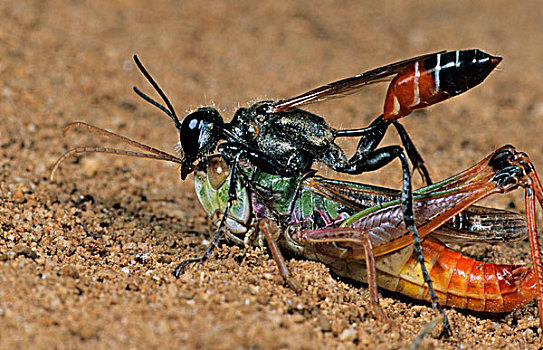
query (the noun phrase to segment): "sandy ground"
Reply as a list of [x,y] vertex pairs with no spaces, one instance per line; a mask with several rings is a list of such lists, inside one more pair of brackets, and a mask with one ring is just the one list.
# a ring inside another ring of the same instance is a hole
[[[260,99],[287,98],[316,86],[397,60],[444,49],[479,48],[505,57],[499,71],[470,93],[406,118],[404,123],[425,158],[434,179],[445,178],[478,161],[499,146],[509,143],[530,154],[535,165],[543,170],[543,60],[542,1],[452,1],[374,2],[296,1],[263,5],[250,1],[213,2],[143,1],[0,1],[0,348],[252,348],[256,349],[375,348],[406,349],[419,331],[435,316],[428,304],[383,291],[381,299],[390,322],[378,322],[369,308],[367,286],[336,278],[324,265],[300,259],[288,259],[289,268],[305,286],[300,296],[283,284],[267,251],[224,244],[206,264],[188,270],[177,280],[170,273],[181,259],[201,254],[214,231],[195,197],[192,180],[180,181],[177,167],[150,161],[92,154],[66,161],[53,183],[47,179],[50,167],[61,153],[76,145],[113,145],[99,137],[77,132],[62,136],[61,127],[71,121],[87,121],[173,153],[178,136],[170,120],[131,92],[133,84],[152,94],[151,89],[130,61],[137,52],[171,98],[181,116],[200,105],[216,105],[229,120],[235,108]],[[422,348],[538,348],[537,306],[533,302],[510,314],[494,316],[447,309],[454,331],[450,339],[437,339],[437,330],[424,340]],[[350,97],[313,106],[309,109],[326,117],[334,127],[365,127],[381,110],[385,88],[382,84]],[[528,245],[524,242],[505,246],[469,246],[469,254],[488,261],[522,263],[530,261]],[[399,188],[399,166],[394,164],[379,172],[360,176],[356,180]],[[523,210],[522,194],[494,197],[485,204]],[[386,143],[399,142],[393,132]],[[345,148],[353,151],[354,143],[346,142]]]

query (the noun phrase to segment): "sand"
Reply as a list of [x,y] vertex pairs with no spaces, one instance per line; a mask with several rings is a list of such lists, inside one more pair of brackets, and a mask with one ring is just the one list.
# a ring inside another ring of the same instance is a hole
[[[86,121],[173,153],[179,137],[170,119],[131,92],[133,84],[155,97],[152,90],[130,60],[136,52],[171,98],[180,116],[200,106],[215,105],[229,121],[235,109],[259,100],[287,98],[320,85],[391,62],[444,49],[479,48],[504,57],[499,70],[471,92],[406,118],[404,124],[424,157],[434,180],[445,178],[478,161],[501,145],[511,144],[528,153],[536,166],[543,170],[543,77],[542,1],[419,1],[415,2],[301,1],[286,3],[167,1],[0,1],[0,330],[0,348],[164,348],[341,349],[363,348],[407,349],[420,330],[436,316],[429,304],[384,291],[380,294],[388,322],[378,322],[370,308],[367,286],[333,276],[325,265],[289,256],[288,267],[305,288],[299,295],[282,282],[268,250],[238,247],[224,242],[206,263],[188,269],[178,280],[170,274],[180,260],[201,255],[215,231],[195,197],[192,179],[181,182],[177,166],[153,161],[93,154],[70,158],[61,167],[53,183],[48,178],[50,167],[63,152],[75,146],[117,146],[109,140],[73,130],[62,136],[62,126],[73,121]],[[537,348],[540,337],[536,304],[532,302],[509,314],[493,316],[446,308],[454,333],[449,339],[439,339],[437,329],[424,340],[420,348],[460,349]],[[377,85],[349,97],[311,106],[310,110],[325,117],[334,127],[353,128],[368,125],[382,108],[385,85]],[[530,263],[528,243],[522,242],[500,246],[481,244],[464,248],[466,253],[489,262]],[[399,188],[401,168],[395,163],[378,172],[356,176],[357,181]],[[524,212],[522,193],[493,197],[484,204]],[[398,139],[392,131],[384,144],[398,144]],[[357,143],[349,140],[342,145],[351,153]],[[321,169],[322,175],[341,176]]]

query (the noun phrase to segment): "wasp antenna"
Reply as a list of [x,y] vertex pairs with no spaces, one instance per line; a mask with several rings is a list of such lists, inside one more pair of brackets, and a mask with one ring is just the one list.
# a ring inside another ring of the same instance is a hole
[[135,63],[139,69],[160,96],[166,105],[167,109],[159,103],[148,96],[144,94],[138,89],[134,86],[134,90],[137,94],[148,102],[157,107],[167,114],[174,122],[177,129],[180,130],[181,124],[173,106],[166,95],[143,65],[135,53],[133,57]]
[[161,104],[144,93],[135,86],[132,87],[136,94],[137,94],[146,101],[163,111],[166,115],[167,114],[175,123],[177,127],[178,121],[177,117],[173,114],[172,114],[170,110],[165,107]]

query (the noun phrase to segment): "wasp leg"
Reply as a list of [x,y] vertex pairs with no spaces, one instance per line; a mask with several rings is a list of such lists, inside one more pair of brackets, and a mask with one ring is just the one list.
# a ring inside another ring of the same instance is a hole
[[261,151],[252,149],[241,143],[235,142],[227,142],[218,146],[218,150],[223,158],[227,161],[228,164],[233,164],[236,156],[238,160],[236,163],[242,158],[247,160],[257,168],[262,171],[274,175],[289,176],[293,176],[298,174],[300,170],[297,169],[301,168],[304,169],[310,166],[312,164],[295,164],[287,166],[276,160],[275,160]]
[[212,251],[218,246],[218,242],[224,231],[226,223],[228,217],[234,201],[237,199],[236,191],[237,187],[236,185],[238,180],[239,159],[242,154],[238,153],[235,157],[231,167],[231,172],[229,184],[228,201],[216,233],[209,247],[201,257],[186,259],[179,264],[173,272],[173,275],[177,278],[180,276],[186,266],[193,263],[201,263],[208,259]]
[[212,251],[217,245],[219,239],[222,234],[222,230],[217,230],[211,245],[210,246],[201,257],[197,258],[191,258],[184,260],[181,263],[180,262],[172,273],[178,279],[182,273],[187,266],[193,263],[201,263],[208,259]]
[[432,183],[429,173],[425,165],[424,166],[424,161],[410,137],[406,130],[398,121],[394,121],[393,124],[396,128],[406,152],[413,166],[419,173],[426,185],[431,185]]
[[382,140],[390,124],[393,123],[400,137],[408,157],[413,165],[413,168],[418,171],[426,185],[432,184],[432,182],[428,171],[424,164],[422,157],[405,129],[398,121],[389,121],[385,120],[382,114],[371,123],[369,127],[361,129],[341,130],[336,131],[336,137],[354,137],[361,136],[356,153],[351,162],[364,157],[376,149]]
[[432,281],[424,262],[420,238],[415,224],[415,220],[413,210],[413,195],[411,179],[411,175],[407,158],[401,146],[389,146],[378,149],[366,154],[357,153],[348,163],[334,163],[330,166],[335,170],[356,174],[376,170],[386,165],[398,157],[401,161],[403,178],[402,185],[402,212],[405,224],[409,228],[413,238],[419,264],[420,264],[424,280],[428,286],[430,298],[433,308],[439,311],[443,316],[443,335],[450,335],[450,326],[446,315],[439,302],[436,294],[432,285]]

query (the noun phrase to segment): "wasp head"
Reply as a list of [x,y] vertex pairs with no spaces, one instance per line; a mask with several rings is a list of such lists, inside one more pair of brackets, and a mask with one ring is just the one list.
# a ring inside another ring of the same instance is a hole
[[199,159],[213,152],[215,149],[221,137],[224,126],[223,119],[216,109],[209,107],[203,107],[190,114],[183,120],[179,131],[180,135],[180,142],[183,153],[183,163],[181,167],[181,178],[184,180],[194,169],[193,163]]

